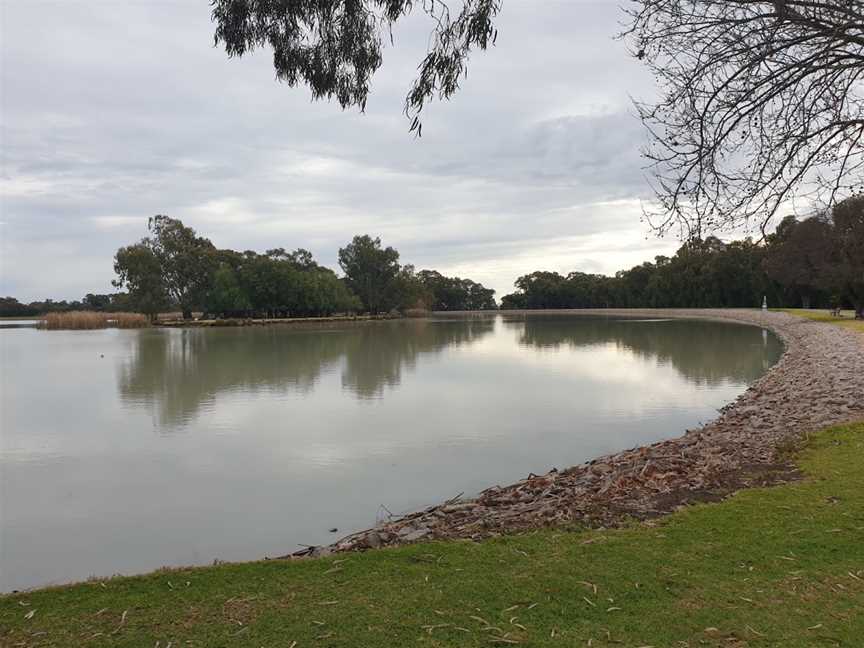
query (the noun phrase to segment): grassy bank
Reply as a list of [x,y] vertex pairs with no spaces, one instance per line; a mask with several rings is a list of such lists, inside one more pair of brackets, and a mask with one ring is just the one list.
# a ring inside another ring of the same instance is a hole
[[829,429],[813,437],[798,458],[807,479],[786,486],[741,492],[724,503],[691,507],[649,527],[642,525],[616,531],[542,532],[481,543],[434,543],[299,562],[270,561],[171,571],[6,596],[0,599],[0,643],[4,646],[251,646],[303,648],[307,646],[458,646],[523,645],[538,646],[775,646],[860,645],[864,626],[864,487],[864,423]]
[[854,319],[854,311],[842,311],[840,317],[833,316],[829,311],[824,310],[802,309],[784,309],[782,311],[815,321],[833,324],[852,330],[864,333],[864,321]]

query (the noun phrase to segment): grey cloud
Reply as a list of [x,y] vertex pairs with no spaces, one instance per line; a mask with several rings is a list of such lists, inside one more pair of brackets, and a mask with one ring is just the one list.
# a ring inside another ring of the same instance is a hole
[[505,2],[496,49],[472,56],[468,78],[452,101],[429,106],[422,140],[411,137],[400,106],[425,46],[430,24],[419,15],[396,28],[396,48],[388,49],[365,114],[324,103],[311,103],[306,88],[291,89],[274,81],[269,51],[232,61],[214,47],[207,3],[107,3],[84,0],[66,3],[8,0],[2,30],[3,145],[0,292],[25,298],[77,298],[87,291],[110,291],[113,251],[143,235],[147,217],[159,212],[179,217],[221,246],[255,250],[276,246],[309,248],[324,262],[335,267],[336,249],[354,234],[368,231],[400,249],[406,262],[479,276],[501,292],[510,290],[516,275],[552,261],[559,268],[609,272],[674,244],[644,240],[638,204],[647,194],[637,151],[643,135],[630,110],[629,94],[644,96],[652,91],[646,74],[613,39],[621,15],[613,2],[538,3],[528,0]]

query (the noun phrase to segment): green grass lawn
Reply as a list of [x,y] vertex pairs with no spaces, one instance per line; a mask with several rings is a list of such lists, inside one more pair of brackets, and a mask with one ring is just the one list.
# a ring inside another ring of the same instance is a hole
[[835,317],[828,310],[805,309],[781,309],[781,311],[816,321],[834,324],[853,330],[864,333],[864,321],[860,320],[854,320],[854,311],[842,311],[840,317]]
[[722,503],[690,507],[651,526],[637,525],[619,530],[547,531],[484,542],[434,543],[298,562],[270,561],[158,572],[140,577],[119,578],[0,597],[0,645],[5,646],[265,647],[352,646],[360,647],[533,645],[537,646],[861,646],[864,641],[864,431],[863,423],[830,429],[813,437],[798,457],[807,479],[780,487],[744,491]]

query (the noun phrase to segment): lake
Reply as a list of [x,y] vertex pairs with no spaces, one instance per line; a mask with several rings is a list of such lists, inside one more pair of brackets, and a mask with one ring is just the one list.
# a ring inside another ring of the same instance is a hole
[[377,519],[539,473],[580,463],[599,455],[676,436],[712,418],[779,358],[783,346],[773,334],[754,326],[693,320],[634,320],[558,315],[494,316],[405,320],[297,328],[282,326],[248,328],[50,331],[23,328],[0,330],[0,454],[0,591],[183,565],[278,556],[374,525]]

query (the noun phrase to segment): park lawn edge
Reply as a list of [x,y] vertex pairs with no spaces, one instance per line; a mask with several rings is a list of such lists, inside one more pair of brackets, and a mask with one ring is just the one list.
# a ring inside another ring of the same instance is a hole
[[830,324],[844,328],[864,334],[864,321],[850,318],[833,316],[828,310],[810,309],[778,309],[779,312],[783,312],[813,321]]
[[864,631],[864,481],[864,422],[833,427],[812,436],[795,455],[806,478],[786,485],[740,491],[721,503],[694,505],[656,521],[613,530],[568,531],[551,529],[480,542],[434,542],[303,561],[262,561],[163,571],[0,596],[0,646],[240,646],[302,648],[306,646],[488,646],[492,645],[571,646],[769,646],[856,645]]

